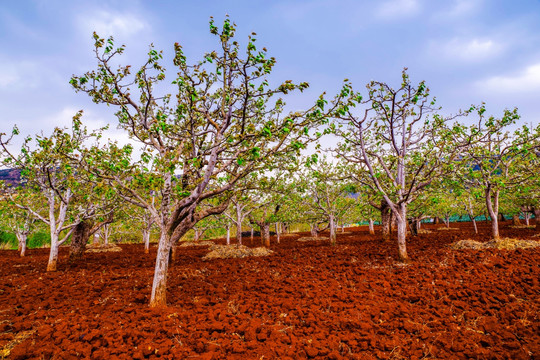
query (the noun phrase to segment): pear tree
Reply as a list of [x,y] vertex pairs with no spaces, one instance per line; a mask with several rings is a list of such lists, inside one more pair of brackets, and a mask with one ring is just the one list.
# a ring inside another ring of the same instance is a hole
[[435,100],[423,80],[417,86],[412,83],[405,69],[402,73],[400,86],[395,89],[383,82],[371,81],[366,87],[367,93],[365,98],[358,92],[353,90],[352,84],[347,81],[334,101],[338,107],[334,115],[336,120],[335,132],[341,139],[337,152],[338,156],[350,163],[358,164],[368,175],[367,185],[384,200],[394,215],[397,223],[397,233],[398,255],[400,261],[409,261],[406,246],[407,220],[407,206],[435,179],[449,171],[447,164],[452,164],[457,152],[452,140],[452,135],[447,126],[448,118],[437,114],[439,108],[435,107]]
[[[88,94],[94,102],[115,107],[119,128],[125,131],[140,152],[140,156],[133,155],[133,146],[120,147],[114,144],[94,149],[88,156],[88,168],[97,176],[109,182],[124,200],[149,211],[160,232],[150,306],[166,306],[166,289],[169,253],[173,245],[204,218],[224,212],[240,181],[254,171],[260,171],[284,157],[295,158],[316,135],[312,129],[327,121],[325,115],[325,102],[322,96],[308,110],[287,112],[282,96],[306,89],[309,85],[304,82],[296,84],[288,80],[277,86],[270,86],[269,76],[276,63],[276,59],[267,55],[267,49],[256,46],[256,33],[251,34],[243,50],[235,37],[236,25],[226,18],[221,29],[210,20],[210,33],[216,37],[219,47],[205,55],[200,62],[189,63],[180,44],[174,44],[173,64],[176,70],[172,80],[166,80],[170,75],[162,64],[163,54],[151,46],[146,61],[135,70],[129,65],[117,65],[125,47],[115,45],[113,38],[104,39],[94,33],[94,51],[98,68],[79,76],[73,76],[70,82],[75,90]],[[201,206],[212,198],[211,206]],[[151,202],[151,193],[159,198]]]

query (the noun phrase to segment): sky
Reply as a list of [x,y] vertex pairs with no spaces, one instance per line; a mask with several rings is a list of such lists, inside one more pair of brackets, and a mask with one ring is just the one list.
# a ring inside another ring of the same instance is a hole
[[112,124],[107,136],[125,143],[128,139],[119,131],[111,108],[95,104],[84,93],[75,93],[69,84],[72,74],[80,75],[96,67],[92,44],[93,30],[103,37],[112,35],[118,44],[125,44],[127,49],[121,60],[122,64],[140,65],[151,43],[165,53],[164,65],[174,74],[171,56],[174,42],[180,42],[190,62],[195,63],[219,45],[207,26],[211,15],[219,26],[228,14],[237,25],[237,38],[244,41],[251,32],[256,32],[258,47],[265,46],[278,61],[270,80],[277,83],[287,80],[310,82],[310,90],[286,99],[288,106],[297,110],[310,106],[323,91],[331,97],[338,91],[344,78],[351,80],[356,90],[363,91],[370,80],[378,80],[399,88],[402,68],[406,67],[413,82],[425,81],[445,113],[452,114],[473,104],[486,103],[489,114],[500,116],[505,108],[518,108],[524,123],[536,125],[540,120],[540,0],[380,0],[360,1],[284,0],[262,1],[255,0],[161,1],[111,0],[97,1],[31,0],[0,0],[0,132],[8,133],[16,123],[23,136],[39,133],[50,134],[55,126],[69,126],[73,115],[80,109],[84,110],[83,121],[90,129]]

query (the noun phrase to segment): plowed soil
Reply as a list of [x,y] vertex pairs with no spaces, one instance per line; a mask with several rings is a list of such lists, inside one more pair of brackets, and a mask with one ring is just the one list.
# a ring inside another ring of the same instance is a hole
[[[409,238],[408,248],[412,263],[405,265],[396,262],[396,245],[382,243],[363,228],[346,229],[351,233],[338,236],[338,245],[332,247],[326,241],[298,242],[295,237],[286,237],[271,247],[275,254],[265,257],[201,260],[208,250],[200,247],[179,248],[179,260],[169,271],[167,309],[148,308],[156,249],[145,255],[141,245],[122,245],[123,252],[86,254],[83,262],[69,266],[66,249],[61,249],[59,272],[45,273],[48,249],[29,250],[27,258],[19,258],[15,251],[0,251],[0,351],[10,348],[10,359],[291,359],[540,359],[540,249],[514,250],[451,250],[447,245],[461,239],[488,241],[489,223],[480,223],[481,234],[474,237],[471,223],[451,224],[460,230],[436,231],[441,225],[429,225],[424,228],[434,231]],[[514,229],[503,223],[501,236],[540,240],[535,229]]]

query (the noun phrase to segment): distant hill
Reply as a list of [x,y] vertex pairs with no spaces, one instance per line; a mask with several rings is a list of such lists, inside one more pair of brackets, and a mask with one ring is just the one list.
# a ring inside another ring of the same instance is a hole
[[16,169],[2,169],[4,170],[0,170],[0,181],[4,181],[9,184],[14,185],[18,185],[20,182],[20,170]]

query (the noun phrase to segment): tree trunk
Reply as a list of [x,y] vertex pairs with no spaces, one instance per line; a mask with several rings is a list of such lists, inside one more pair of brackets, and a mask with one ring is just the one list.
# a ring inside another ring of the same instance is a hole
[[276,236],[276,241],[278,245],[280,242],[280,234],[279,223],[277,223],[275,224]]
[[318,225],[319,224],[311,224],[310,227],[311,227],[310,232],[311,232],[311,236],[317,238],[319,237],[320,231]]
[[397,215],[393,212],[391,212],[391,224],[390,233],[392,233],[397,231],[398,224]]
[[390,241],[391,235],[391,219],[392,217],[390,212],[390,208],[383,199],[383,201],[381,204],[380,213],[381,211],[381,221],[382,241],[386,242]]
[[151,231],[148,229],[143,229],[143,234],[144,250],[147,255],[149,252],[150,237]]
[[108,225],[104,225],[101,229],[101,233],[103,237],[104,245],[108,245],[109,243],[109,232],[110,230]]
[[94,235],[93,241],[93,245],[98,245],[99,243],[99,236],[96,232]]
[[263,223],[265,224],[260,225],[261,236],[262,238],[262,242],[265,247],[270,247],[270,229],[269,231],[270,225],[267,223]]
[[47,270],[48,272],[55,271],[57,270],[58,254],[59,249],[59,245],[58,234],[54,231],[51,235],[51,245],[49,257],[48,261]]
[[540,208],[539,209],[535,209],[533,210],[535,217],[536,230],[540,230]]
[[499,205],[498,203],[499,191],[497,190],[493,192],[493,200],[492,195],[491,189],[489,186],[486,190],[486,205],[491,219],[492,227],[492,237],[497,240],[500,238],[499,231],[498,218],[497,213],[498,215],[498,209]]
[[398,255],[399,261],[403,262],[407,262],[410,260],[407,254],[406,244],[407,222],[406,213],[407,209],[405,204],[399,204],[399,213],[395,216],[397,224],[397,235],[398,251]]
[[167,274],[169,263],[169,255],[171,246],[170,242],[170,238],[162,228],[160,236],[157,255],[150,302],[150,307],[166,307],[166,292]]
[[329,217],[329,221],[330,239],[330,243],[332,246],[336,245],[336,227],[335,220],[333,215],[330,215]]
[[468,213],[469,217],[471,220],[472,221],[475,232],[475,234],[478,234],[478,229],[477,224],[475,218],[472,213]]
[[369,219],[369,233],[370,235],[374,235],[375,233],[374,225],[374,221],[373,219]]
[[530,213],[529,211],[525,211],[524,213],[523,211],[524,221],[525,219],[525,224],[526,226],[530,226]]
[[517,226],[522,225],[519,215],[513,215],[512,218],[512,225]]
[[23,241],[22,239],[21,244],[20,257],[24,257],[26,255],[27,243],[27,237],[25,234]]
[[23,232],[16,232],[16,236],[18,240],[18,252],[19,250],[20,257],[24,257],[26,253],[27,245],[27,238],[28,236],[27,232]]
[[252,226],[251,229],[250,240],[251,244],[253,244],[254,234],[254,229]]
[[227,225],[226,228],[227,233],[226,238],[226,244],[229,245],[230,245],[230,225]]
[[444,218],[444,223],[446,227],[446,228],[450,228],[450,216],[446,215]]
[[412,237],[413,236],[417,236],[419,232],[419,225],[420,221],[416,218],[412,218],[410,222],[410,228]]
[[236,225],[236,237],[237,243],[241,245],[242,243],[242,224],[237,222]]
[[91,235],[91,232],[93,225],[92,221],[85,220],[76,225],[73,230],[71,243],[70,250],[69,261],[71,262],[79,260],[82,258],[86,249],[86,245]]

